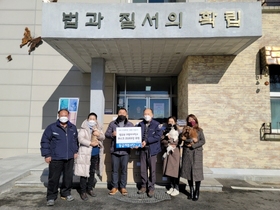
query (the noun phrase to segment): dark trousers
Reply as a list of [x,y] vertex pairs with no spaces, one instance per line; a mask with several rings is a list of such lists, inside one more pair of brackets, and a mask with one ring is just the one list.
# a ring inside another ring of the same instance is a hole
[[[129,157],[129,155],[128,154],[124,155],[111,154],[112,160],[112,171],[111,184],[112,188],[118,188],[118,187],[122,188],[126,188],[127,182],[127,168]],[[119,168],[121,168],[120,182],[120,186],[118,186],[119,180]]]
[[99,155],[98,154],[94,156],[91,156],[91,163],[89,172],[89,176],[88,178],[86,177],[81,176],[80,179],[80,183],[81,193],[85,193],[88,189],[88,191],[92,190],[93,186],[94,186],[94,182],[96,166],[97,164],[99,159]]
[[179,178],[171,177],[170,176],[170,180],[171,188],[177,189],[179,192]]
[[[141,176],[142,186],[143,188],[147,188],[150,190],[154,190],[154,186],[156,181],[156,169],[157,155],[151,156],[150,155],[148,147],[147,149],[141,149],[140,155],[141,167]],[[149,179],[148,176],[148,168],[149,170]]]
[[67,160],[52,160],[49,165],[49,174],[48,178],[47,195],[47,200],[53,199],[55,200],[57,199],[59,183],[61,173],[63,173],[62,184],[60,188],[60,194],[63,198],[71,194],[72,183],[73,177],[73,172],[74,158]]

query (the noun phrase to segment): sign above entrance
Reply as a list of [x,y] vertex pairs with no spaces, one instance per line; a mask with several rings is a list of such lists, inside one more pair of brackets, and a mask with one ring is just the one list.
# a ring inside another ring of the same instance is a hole
[[[119,22],[121,22],[121,29],[136,29],[135,20],[135,12],[130,13],[120,13],[120,18]],[[224,13],[227,28],[232,27],[240,27],[241,12],[239,11],[236,12],[232,11],[228,11]],[[71,13],[67,14],[63,12],[63,16],[62,20],[64,23],[64,29],[78,29],[78,23],[79,17],[77,12],[74,14]],[[198,14],[201,16],[199,21],[200,25],[211,24],[213,29],[215,27],[215,23],[217,15],[218,14],[211,11],[204,11]],[[168,16],[168,22],[165,23],[164,27],[174,26],[178,26],[181,30],[183,23],[182,24],[183,13],[181,12],[179,13],[178,18],[178,22],[174,22],[177,20],[177,13],[171,12]],[[85,23],[85,26],[97,26],[99,30],[101,27],[101,21],[105,18],[99,13],[91,13],[87,12],[86,15],[91,17],[88,22]],[[158,12],[154,14],[156,15],[151,17],[149,13],[146,14],[141,25],[143,28],[147,21],[150,26],[153,26],[153,21],[155,24],[155,29],[159,28],[158,21],[159,14]]]
[[248,36],[252,37],[261,36],[261,7],[260,2],[240,3],[236,2],[216,3],[209,3],[202,2],[198,3],[138,4],[97,4],[69,3],[43,4],[43,27],[42,32],[44,38],[58,37],[65,38],[190,38],[231,37],[244,37]]

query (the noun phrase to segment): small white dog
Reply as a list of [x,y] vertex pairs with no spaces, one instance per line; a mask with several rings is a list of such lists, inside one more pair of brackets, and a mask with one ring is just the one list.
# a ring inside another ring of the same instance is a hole
[[[177,130],[176,131],[172,125],[170,132],[165,135],[169,137],[169,141],[173,142],[173,143],[177,141],[178,141],[179,132]],[[169,144],[168,145],[166,149],[166,151],[163,155],[163,158],[166,158],[169,154],[174,152],[174,147]]]

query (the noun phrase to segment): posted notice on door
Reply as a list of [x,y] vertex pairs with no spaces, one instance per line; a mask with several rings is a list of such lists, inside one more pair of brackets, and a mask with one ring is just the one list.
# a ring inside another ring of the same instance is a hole
[[116,130],[116,148],[130,148],[141,147],[142,143],[142,138],[141,127],[117,127]]

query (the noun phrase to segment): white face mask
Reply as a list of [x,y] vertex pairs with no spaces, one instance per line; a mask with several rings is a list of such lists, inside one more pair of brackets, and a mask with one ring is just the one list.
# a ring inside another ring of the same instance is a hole
[[148,123],[151,119],[151,116],[147,115],[145,115],[144,118]]
[[96,124],[97,123],[93,120],[89,120],[88,123],[89,127],[94,127]]
[[60,117],[59,120],[61,123],[65,123],[68,122],[68,117],[67,117],[63,116],[65,117]]

